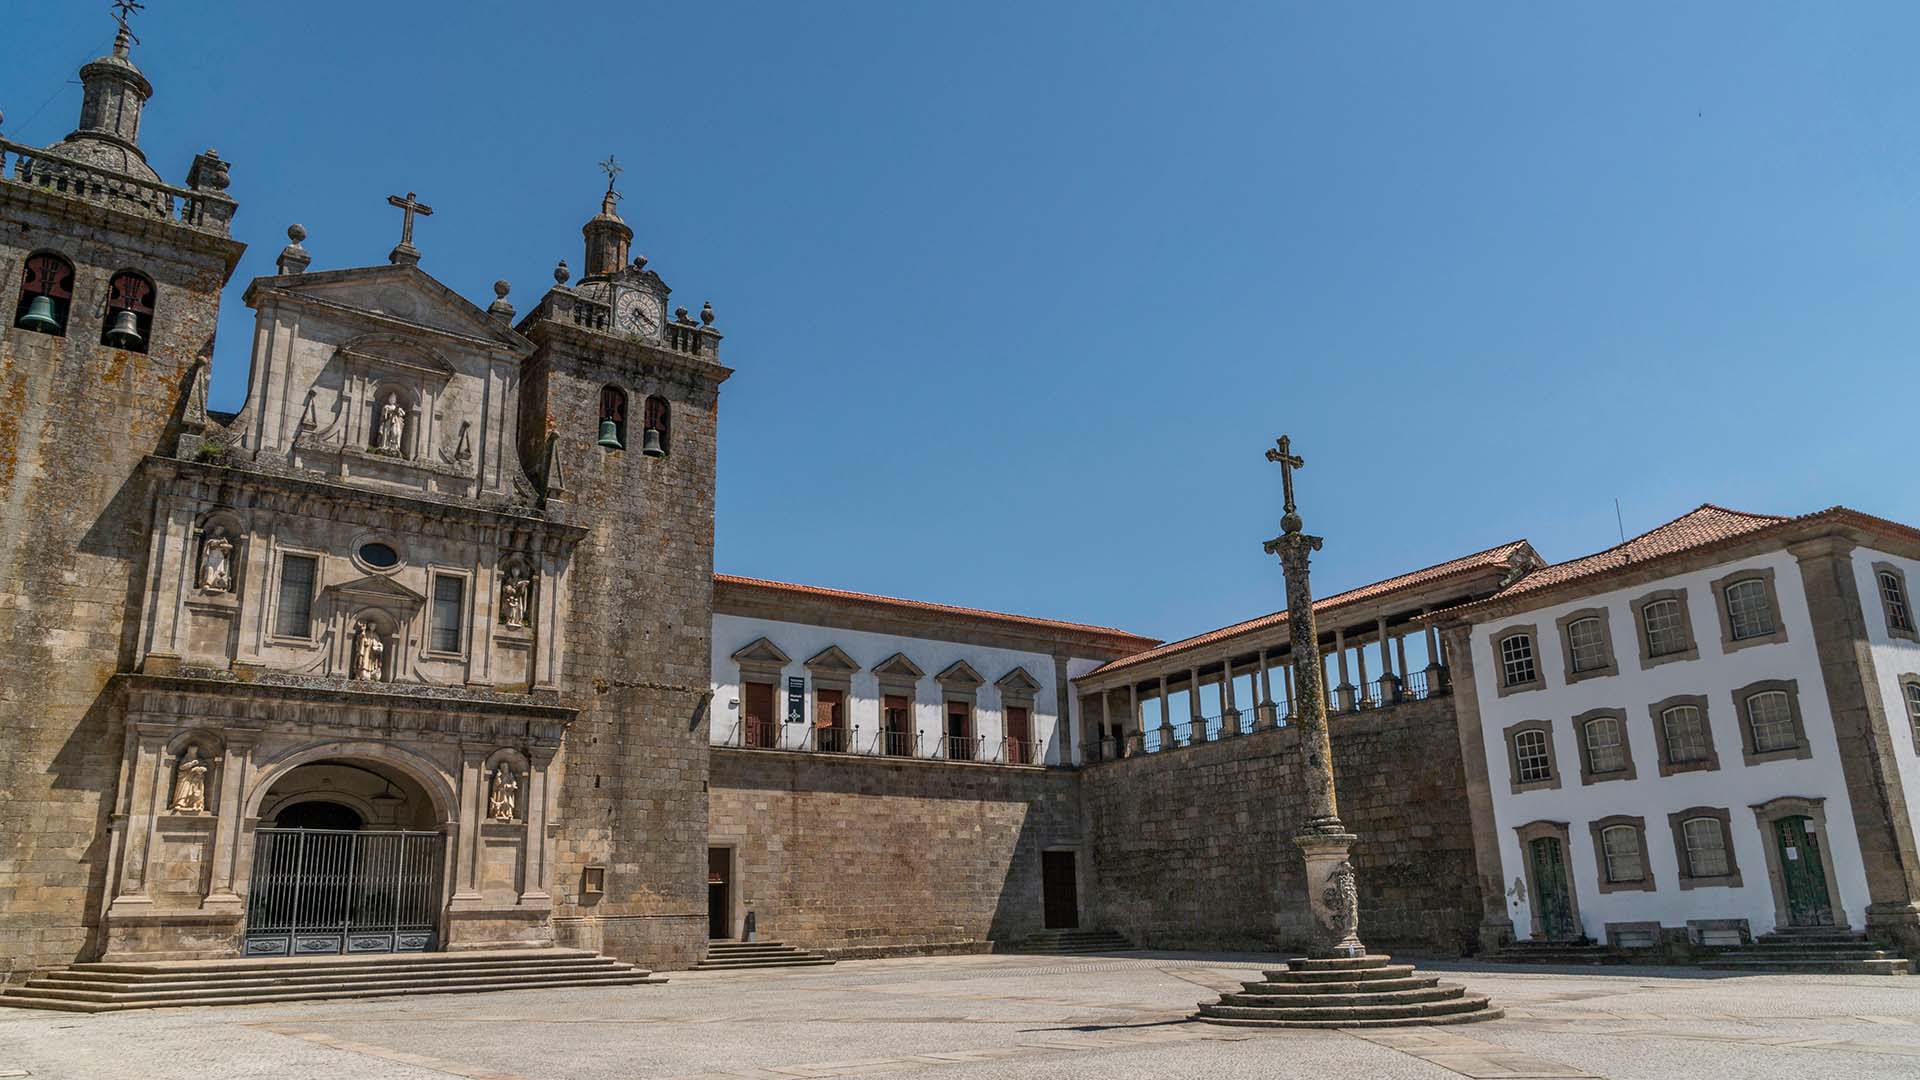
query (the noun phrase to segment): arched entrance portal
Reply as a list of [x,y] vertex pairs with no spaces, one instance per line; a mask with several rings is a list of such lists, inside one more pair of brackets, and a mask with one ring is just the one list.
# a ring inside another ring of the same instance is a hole
[[440,946],[440,918],[444,908],[445,816],[425,787],[403,772],[375,761],[324,759],[295,766],[271,782],[259,805],[247,909],[245,956],[270,956],[429,951]]

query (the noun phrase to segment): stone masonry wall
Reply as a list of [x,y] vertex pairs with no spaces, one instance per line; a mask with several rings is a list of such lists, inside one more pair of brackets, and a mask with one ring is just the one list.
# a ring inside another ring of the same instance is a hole
[[[1302,821],[1298,730],[1283,727],[1232,739],[1090,766],[1082,773],[1095,921],[1120,931],[1139,944],[1159,948],[1295,949],[1306,946],[1309,926],[1300,853],[1291,839]],[[1442,697],[1357,715],[1335,715],[1331,723],[1339,812],[1347,827],[1361,837],[1350,853],[1360,888],[1362,939],[1376,949],[1457,955],[1470,950],[1480,918],[1471,829],[1451,699]]]
[[[567,573],[572,616],[564,645],[562,693],[582,713],[570,728],[555,767],[561,777],[554,858],[554,929],[559,944],[595,949],[655,969],[679,969],[697,963],[706,941],[707,730],[717,394],[714,383],[637,361],[614,340],[587,344],[536,325],[528,331],[543,347],[527,367],[522,417],[528,447],[541,446],[549,429],[557,435],[570,502],[561,513],[590,530]],[[635,410],[648,394],[663,394],[673,405],[671,456],[661,459],[596,446],[600,389],[611,382],[625,387]],[[588,867],[605,867],[605,891],[595,896],[582,890]]]
[[1028,936],[1042,927],[1040,853],[1044,848],[1081,846],[1076,772],[717,748],[712,753],[710,808],[714,846],[733,846],[737,894],[755,914],[759,936],[846,957],[975,949]]
[[[55,195],[0,181],[0,448],[0,675],[0,964],[0,980],[23,978],[31,969],[86,959],[100,948],[99,921],[124,725],[108,682],[130,657],[152,506],[136,475],[142,456],[168,446],[194,361],[211,353],[225,264],[217,246],[239,251],[230,241],[177,243],[184,229],[150,222],[129,231],[124,218]],[[37,250],[55,250],[74,263],[76,275],[66,337],[55,337],[12,328],[26,257]],[[112,273],[130,267],[147,273],[159,286],[151,345],[145,354],[102,346],[99,315]]]

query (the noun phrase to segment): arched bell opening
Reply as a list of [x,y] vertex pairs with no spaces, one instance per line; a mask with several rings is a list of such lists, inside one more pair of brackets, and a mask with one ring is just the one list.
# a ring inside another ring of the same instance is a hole
[[253,797],[255,825],[248,882],[244,954],[250,956],[315,955],[430,951],[443,943],[447,889],[447,833],[454,811],[447,778],[405,766],[395,757],[329,757],[316,750],[265,770],[264,785]]

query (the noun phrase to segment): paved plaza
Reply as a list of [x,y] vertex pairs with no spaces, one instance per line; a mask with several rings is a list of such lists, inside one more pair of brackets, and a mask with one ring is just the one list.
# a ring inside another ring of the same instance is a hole
[[1718,975],[1681,969],[1621,967],[1590,971],[1429,964],[1504,1004],[1508,1019],[1460,1027],[1371,1031],[1256,1032],[1188,1022],[1193,1004],[1234,986],[1274,960],[1244,955],[1138,953],[1107,957],[985,956],[854,962],[813,970],[674,974],[667,986],[423,996],[395,1000],[146,1011],[90,1016],[0,1008],[0,1075],[101,1080],[352,1077],[361,1080],[630,1080],[634,1078],[799,1078],[888,1075],[964,1080],[1005,1077],[1277,1078],[1603,1077],[1620,1080],[1685,1077],[1870,1079],[1920,1076],[1920,979],[1864,976]]

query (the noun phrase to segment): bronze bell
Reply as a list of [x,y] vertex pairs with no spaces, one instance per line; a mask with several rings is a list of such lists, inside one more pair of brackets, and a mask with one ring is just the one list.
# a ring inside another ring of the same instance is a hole
[[617,421],[610,419],[602,419],[599,423],[599,432],[598,445],[605,448],[614,449],[625,449],[620,439]]
[[113,315],[104,339],[106,344],[113,347],[125,349],[138,349],[145,343],[139,331],[137,314],[130,309],[121,309]]
[[49,334],[59,334],[62,329],[56,318],[52,299],[45,294],[34,296],[27,311],[17,322],[18,328]]
[[660,430],[654,428],[646,428],[643,437],[643,455],[652,458],[663,458],[667,455],[662,443]]

